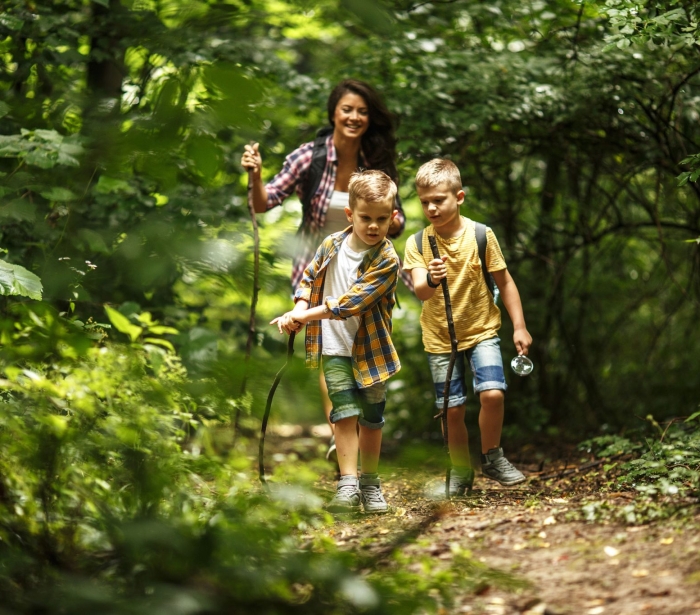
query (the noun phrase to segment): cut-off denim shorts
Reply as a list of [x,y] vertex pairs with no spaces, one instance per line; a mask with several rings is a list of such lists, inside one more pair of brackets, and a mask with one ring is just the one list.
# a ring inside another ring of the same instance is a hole
[[359,388],[354,377],[351,358],[347,357],[323,355],[322,360],[323,372],[331,401],[333,406],[330,416],[331,424],[346,418],[357,416],[359,424],[370,429],[381,429],[385,422],[383,417],[386,395],[386,382],[378,383],[366,388]]
[[[473,387],[476,394],[486,390],[507,390],[507,385],[505,381],[499,336],[480,342],[474,347],[458,352],[450,382],[448,408],[456,407],[466,403],[467,393],[465,374],[465,358],[469,363],[473,378]],[[450,357],[450,353],[428,354],[428,360],[434,385],[437,409],[442,409],[445,384]]]

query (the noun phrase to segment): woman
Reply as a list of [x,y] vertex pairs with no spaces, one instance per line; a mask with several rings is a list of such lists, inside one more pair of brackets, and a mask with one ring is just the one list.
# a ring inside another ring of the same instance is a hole
[[[262,160],[258,144],[247,145],[241,161],[242,166],[252,172],[249,198],[252,198],[256,213],[262,213],[280,204],[295,191],[302,202],[310,196],[310,206],[304,216],[299,230],[301,247],[293,262],[292,287],[296,289],[304,271],[323,237],[348,227],[344,209],[348,202],[348,185],[351,174],[361,167],[382,170],[398,184],[393,119],[376,91],[369,85],[359,80],[345,79],[334,88],[328,99],[328,118],[332,128],[326,138],[327,158],[320,184],[313,196],[304,193],[314,142],[306,143],[288,155],[281,171],[265,186],[261,179]],[[401,234],[405,221],[400,202],[397,198],[399,214],[392,224],[389,235],[393,238]]]
[[[345,229],[348,225],[344,210],[348,203],[348,186],[351,174],[360,168],[382,170],[398,184],[393,118],[376,91],[366,82],[346,78],[331,91],[327,105],[330,127],[327,131],[326,141],[327,157],[319,185],[314,194],[307,194],[314,142],[305,143],[286,157],[283,169],[265,186],[261,178],[262,161],[258,144],[246,146],[240,164],[250,172],[249,196],[257,213],[262,213],[279,205],[295,191],[302,203],[307,202],[299,231],[300,247],[293,261],[291,281],[293,289],[297,287],[306,268],[323,238],[332,233]],[[395,238],[404,230],[405,219],[398,196],[396,206],[399,211],[390,228],[389,236]],[[320,373],[320,386],[323,393],[324,410],[327,420],[332,407],[326,391],[324,378]],[[327,457],[333,454],[335,447],[332,440]]]

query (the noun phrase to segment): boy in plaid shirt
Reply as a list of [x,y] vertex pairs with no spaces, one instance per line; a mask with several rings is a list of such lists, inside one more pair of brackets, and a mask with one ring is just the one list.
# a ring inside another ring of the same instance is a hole
[[[273,320],[281,333],[291,333],[306,325],[306,365],[313,368],[321,363],[333,408],[330,419],[334,424],[340,474],[336,494],[327,508],[334,512],[353,512],[363,507],[367,513],[382,513],[388,510],[377,472],[381,445],[387,379],[400,370],[400,363],[391,339],[391,317],[400,262],[391,242],[386,237],[392,221],[398,214],[394,207],[397,187],[383,171],[371,170],[352,174],[349,186],[349,206],[344,209],[350,226],[346,230],[328,236],[319,247],[296,292],[294,309]],[[361,476],[357,476],[358,449],[360,454]]]

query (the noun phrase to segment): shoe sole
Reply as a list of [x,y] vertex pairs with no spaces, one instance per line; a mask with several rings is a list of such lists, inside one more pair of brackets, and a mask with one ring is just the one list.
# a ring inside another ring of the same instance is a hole
[[367,514],[385,514],[389,512],[389,508],[387,507],[386,509],[378,510],[370,510],[364,509],[364,513]]
[[513,481],[507,482],[502,481],[498,479],[491,477],[485,474],[482,474],[483,477],[496,482],[503,486],[514,486],[522,483],[527,481],[526,476],[521,479],[517,479]]
[[333,513],[357,513],[362,511],[362,507],[359,505],[355,507],[334,505],[326,506],[326,511]]

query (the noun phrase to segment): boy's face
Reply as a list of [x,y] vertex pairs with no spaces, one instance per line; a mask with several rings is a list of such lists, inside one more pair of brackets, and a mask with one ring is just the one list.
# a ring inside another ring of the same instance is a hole
[[417,187],[416,190],[425,215],[437,230],[443,229],[447,229],[456,224],[460,224],[460,206],[464,200],[464,191],[460,190],[456,193],[444,183],[433,187]]
[[392,221],[398,213],[393,207],[393,202],[389,201],[368,203],[362,199],[358,199],[353,210],[346,206],[345,211],[348,221],[353,227],[353,233],[360,243],[356,243],[355,247],[361,250],[367,249],[380,243],[386,236]]

